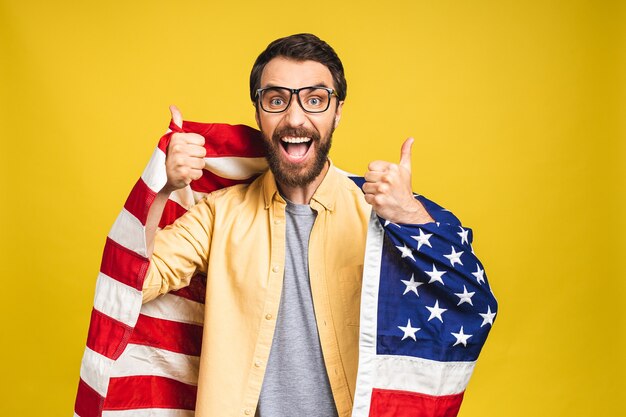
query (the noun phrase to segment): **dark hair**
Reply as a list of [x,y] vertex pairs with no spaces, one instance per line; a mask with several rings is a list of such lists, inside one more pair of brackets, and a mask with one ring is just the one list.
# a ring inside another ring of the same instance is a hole
[[345,78],[343,66],[339,58],[331,46],[313,34],[304,33],[293,35],[278,39],[269,44],[265,50],[258,56],[252,68],[250,76],[250,96],[252,101],[256,103],[256,91],[260,86],[261,77],[263,70],[268,62],[276,57],[282,57],[297,61],[303,61],[310,60],[318,62],[326,66],[331,72],[335,86],[337,96],[340,101],[344,100],[347,94],[347,84]]

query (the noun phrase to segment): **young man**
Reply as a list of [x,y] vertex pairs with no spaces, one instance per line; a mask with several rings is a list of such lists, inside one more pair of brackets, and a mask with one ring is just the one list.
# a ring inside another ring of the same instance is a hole
[[[328,157],[333,131],[339,124],[347,89],[341,62],[331,47],[311,34],[299,34],[273,41],[255,62],[250,77],[250,95],[256,107],[256,120],[263,137],[270,169],[249,185],[235,186],[212,193],[169,227],[156,233],[157,225],[169,194],[201,176],[204,165],[204,137],[191,133],[174,133],[169,144],[166,162],[167,182],[151,207],[146,226],[146,240],[151,261],[143,287],[144,303],[187,284],[197,271],[207,274],[204,328],[196,410],[196,416],[258,415],[262,417],[301,416],[350,416],[354,397],[358,363],[359,305],[366,238],[371,211],[390,222],[400,224],[425,224],[435,221],[411,192],[411,137],[402,145],[400,164],[378,161],[370,163],[362,189],[333,167]],[[172,119],[180,126],[183,120],[177,108],[172,107]],[[409,334],[417,332],[408,321]]]

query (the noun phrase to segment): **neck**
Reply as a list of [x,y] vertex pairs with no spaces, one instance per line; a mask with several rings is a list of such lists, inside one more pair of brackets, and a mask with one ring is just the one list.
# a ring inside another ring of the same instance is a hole
[[313,195],[325,177],[329,169],[329,162],[327,161],[319,175],[311,182],[303,186],[290,186],[277,181],[277,185],[282,195],[291,202],[297,204],[309,204]]

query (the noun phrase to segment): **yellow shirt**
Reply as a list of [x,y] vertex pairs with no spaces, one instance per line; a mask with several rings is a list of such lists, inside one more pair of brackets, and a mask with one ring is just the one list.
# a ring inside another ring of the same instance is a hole
[[[172,225],[157,233],[153,254],[143,289],[144,303],[160,295],[186,286],[197,271],[207,274],[207,286],[196,412],[197,417],[254,416],[271,347],[282,290],[285,255],[285,202],[278,192],[273,175],[269,170],[251,184],[235,186],[212,193],[196,205]],[[350,417],[355,390],[358,360],[359,314],[361,283],[367,230],[371,207],[365,202],[362,191],[348,178],[331,167],[313,196],[309,206],[317,212],[309,243],[309,272],[315,313],[325,364],[339,417]]]

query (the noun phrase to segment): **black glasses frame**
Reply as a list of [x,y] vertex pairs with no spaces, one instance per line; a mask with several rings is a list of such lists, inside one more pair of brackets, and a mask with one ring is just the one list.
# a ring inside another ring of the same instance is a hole
[[[268,113],[281,113],[286,111],[290,105],[294,94],[296,95],[298,103],[304,112],[313,114],[326,112],[330,106],[331,98],[333,96],[338,97],[338,96],[334,89],[321,86],[309,86],[296,89],[277,86],[269,86],[271,87],[260,88],[256,90],[256,99],[258,104],[262,110]],[[322,110],[312,111],[305,109],[302,104],[299,92],[305,90],[313,90],[316,89],[321,89],[327,91],[329,95],[329,99],[326,107]],[[278,89],[285,90],[290,93],[288,102],[283,110],[268,110],[263,107],[261,100],[261,94],[267,90],[275,90]]]

